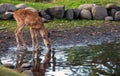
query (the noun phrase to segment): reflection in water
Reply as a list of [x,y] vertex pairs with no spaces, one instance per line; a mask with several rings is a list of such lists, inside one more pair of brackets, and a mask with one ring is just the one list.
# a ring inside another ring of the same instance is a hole
[[[17,58],[16,59],[14,55],[16,55],[14,52],[13,54],[11,50],[7,53],[2,54],[1,61],[2,65],[4,63],[9,63],[11,62],[12,64],[16,62],[16,67],[19,71],[19,68],[21,68],[22,63],[31,63],[32,65],[31,71],[33,72],[34,76],[70,76],[120,76],[120,42],[116,42],[114,43],[104,43],[100,45],[94,45],[84,46],[78,47],[80,46],[74,47],[69,47],[65,49],[66,48],[60,49],[56,48],[56,50],[55,51],[51,51],[52,54],[51,55],[49,50],[46,54],[46,52],[45,50],[43,51],[40,49],[36,50],[35,52],[31,53],[31,51],[25,51],[21,53],[17,54]],[[16,61],[14,60],[17,59]],[[52,67],[49,67],[50,66]]]
[[[44,76],[45,75],[46,69],[50,63],[50,59],[51,59],[51,51],[48,51],[48,53],[45,56],[43,61],[43,63],[40,63],[40,58],[39,57],[40,57],[40,50],[39,49],[37,49],[36,58],[34,58],[34,55],[33,56],[32,58],[34,59],[32,60],[32,71],[34,76]],[[34,54],[34,53],[33,54]]]
[[[80,75],[82,74],[84,76],[102,76],[100,75],[109,76],[116,76],[120,75],[120,43],[105,43],[101,45],[94,45],[93,47],[93,45],[85,47],[79,48],[80,47],[67,49],[66,48],[68,55],[67,54],[68,58],[67,60],[71,63],[69,64],[73,65],[71,67],[71,71],[74,73],[70,76],[75,75]],[[75,67],[76,66],[78,67]]]
[[23,63],[23,60],[26,54],[26,51],[28,50],[24,50],[24,51],[21,56],[18,50],[17,52],[16,61],[16,70],[20,72],[21,70],[22,72],[21,68],[20,68]]
[[[43,50],[37,49],[36,53],[34,50],[32,53],[32,66],[31,70],[34,76],[45,76],[46,69],[50,66],[51,55],[51,51],[48,51],[44,57],[44,59],[42,63],[41,64],[42,59],[40,57],[41,55],[41,51]],[[23,63],[24,63],[23,60],[26,55],[26,50],[25,49],[21,56],[19,53],[20,52],[17,52],[16,65],[16,69],[20,72],[21,72],[21,68],[20,68]],[[53,49],[52,53],[54,53],[52,55],[53,65],[55,65],[56,64],[55,59],[57,59],[53,56],[55,55],[55,51]],[[53,67],[53,71],[55,71],[55,66],[54,66]]]

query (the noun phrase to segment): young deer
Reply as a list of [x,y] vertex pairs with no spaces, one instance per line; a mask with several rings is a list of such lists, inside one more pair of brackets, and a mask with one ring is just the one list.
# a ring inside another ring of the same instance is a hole
[[25,9],[20,9],[16,11],[15,11],[13,15],[17,23],[17,27],[15,31],[15,36],[17,44],[17,47],[19,51],[20,49],[20,43],[19,39],[20,39],[25,49],[27,49],[27,48],[26,44],[24,40],[22,31],[24,27],[24,26],[28,25],[29,27],[32,40],[32,50],[36,49],[35,48],[35,38],[36,40],[36,48],[38,48],[38,35],[39,33],[42,37],[45,45],[48,49],[50,52],[51,50],[51,46],[50,48],[51,44],[50,46],[50,41],[48,37],[48,34],[44,26],[44,24],[42,20],[39,16],[39,15],[29,10]]

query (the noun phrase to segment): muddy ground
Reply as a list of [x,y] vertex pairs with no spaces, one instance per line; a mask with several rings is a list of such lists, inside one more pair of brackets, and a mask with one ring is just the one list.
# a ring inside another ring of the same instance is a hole
[[[63,45],[68,45],[73,44],[71,45],[84,44],[98,44],[104,42],[112,42],[120,38],[120,24],[116,24],[116,25],[109,22],[109,23],[106,22],[102,24],[97,26],[81,27],[75,29],[67,30],[49,30],[51,42],[52,42],[52,47],[56,47],[56,46],[58,47],[62,45],[65,46]],[[16,46],[16,43],[14,33],[6,30],[0,30],[0,53],[2,53],[2,52],[7,50],[9,47]],[[31,46],[31,39],[29,31],[24,31],[24,34],[25,40],[27,44],[27,45]],[[39,37],[39,41],[40,45],[44,45],[43,44],[41,37]]]

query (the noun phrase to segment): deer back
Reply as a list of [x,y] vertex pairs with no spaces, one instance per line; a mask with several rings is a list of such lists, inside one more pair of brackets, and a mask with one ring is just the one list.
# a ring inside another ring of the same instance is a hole
[[15,19],[18,25],[23,25],[24,24],[30,26],[31,28],[35,28],[38,29],[42,27],[43,26],[43,22],[40,16],[37,14],[29,10],[25,9],[20,9],[16,11],[15,11],[13,16]]

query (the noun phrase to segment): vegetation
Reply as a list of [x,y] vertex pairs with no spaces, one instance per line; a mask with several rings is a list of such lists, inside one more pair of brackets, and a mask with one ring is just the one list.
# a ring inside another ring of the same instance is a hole
[[[120,5],[120,1],[118,0],[51,0],[54,1],[50,3],[48,2],[41,2],[43,3],[39,2],[30,2],[32,1],[36,1],[34,0],[27,0],[29,1],[25,0],[0,0],[0,3],[11,3],[15,5],[20,3],[24,3],[28,6],[33,7],[37,9],[41,8],[45,9],[50,6],[64,5],[65,5],[65,7],[66,9],[71,8],[79,8],[77,7],[81,4],[90,3],[88,4],[94,3],[95,4],[104,6],[109,3],[114,3],[118,5]],[[40,0],[42,1],[44,0]]]
[[[0,3],[10,3],[15,5],[21,3],[25,3],[27,6],[32,7],[38,10],[40,8],[46,9],[46,8],[50,6],[65,5],[65,9],[72,8],[79,8],[77,7],[81,4],[89,3],[93,3],[95,4],[104,6],[109,3],[114,3],[118,5],[120,5],[120,1],[118,0],[53,0],[53,2],[49,3],[50,2],[35,2],[37,1],[39,0],[29,0],[29,2],[26,0],[22,1],[24,0],[0,0]],[[68,54],[68,61],[72,63],[74,62],[80,64],[78,63],[83,64],[80,62],[83,62],[78,60],[83,60],[83,61],[88,58],[88,55],[95,54],[92,56],[98,57],[99,55],[99,60],[104,61],[104,59],[102,57],[103,55],[112,60],[116,59],[114,58],[110,58],[113,57],[117,56],[120,57],[120,56],[118,56],[118,53],[112,52],[113,53],[109,52],[104,52],[104,50],[110,51],[110,50],[115,48],[111,48],[111,45],[110,47],[109,45],[109,49],[106,49],[107,46],[105,45],[101,46],[97,46],[97,48],[95,49],[87,47],[81,49],[81,51],[77,51],[77,49],[72,49],[74,48],[70,49],[71,50],[73,51],[69,51],[69,49],[68,50],[70,54]],[[62,19],[60,20],[55,19],[48,23],[45,23],[45,25],[47,28],[48,29],[55,29],[59,30],[64,29],[71,29],[83,26],[90,26],[99,25],[103,23],[104,23],[104,21],[92,20],[69,20],[71,21]],[[3,28],[9,30],[14,31],[16,27],[16,22],[13,20],[0,20],[0,29]],[[21,74],[20,74],[12,70],[10,70],[2,66],[0,66],[0,76],[26,76]],[[99,52],[98,48],[102,48],[103,53],[98,55],[94,55]],[[111,22],[113,24],[119,24],[120,22],[113,22],[115,21]],[[105,55],[107,54],[110,53],[112,54],[108,54],[112,56]],[[34,2],[30,2],[32,1],[36,1]],[[94,59],[94,61],[98,61],[96,60]],[[27,28],[28,27],[24,28],[27,29]],[[84,54],[84,55],[82,54],[83,52]],[[102,58],[103,60],[100,59]],[[118,72],[119,73],[120,75],[120,72]],[[92,54],[91,52],[92,50]],[[105,60],[107,60],[106,58]],[[105,63],[107,63],[106,61]],[[113,44],[112,46],[113,47]],[[88,49],[85,49],[86,48]],[[116,49],[115,50],[116,52]],[[80,59],[81,58],[83,59]]]
[[[119,65],[120,61],[120,42],[118,41],[111,43],[104,43],[100,45],[91,45],[83,47],[72,47],[68,49],[65,49],[65,50],[67,53],[68,59],[67,59],[70,64],[78,66],[78,65],[82,65],[83,68],[82,69],[85,74],[86,69],[89,69],[90,73],[90,75],[88,76],[97,76],[101,75],[110,76],[116,76],[120,75],[120,63]],[[88,67],[90,66],[91,68]],[[100,66],[102,67],[97,67]],[[112,72],[113,71],[115,72]]]
[[[31,2],[32,0],[27,1],[28,0],[0,0],[0,3],[10,3],[15,5],[21,3],[25,3],[26,5],[30,7],[34,7],[36,9],[42,8],[45,9],[50,6],[65,5],[65,7],[66,9],[71,8],[79,8],[77,7],[81,4],[89,3],[93,3],[95,4],[104,6],[108,3],[114,3],[118,5],[120,5],[120,1],[118,0],[86,0],[88,1],[84,0],[51,0],[54,1],[50,3],[48,2],[41,2],[43,3],[39,2]],[[45,23],[45,26],[49,29],[59,29],[57,28],[62,29],[69,29],[67,28],[71,29],[82,26],[86,26],[97,25],[101,24],[105,21],[91,20],[69,20],[71,21],[67,20],[64,19],[60,20],[55,19],[49,22],[50,23]],[[3,20],[1,21],[0,22],[0,29],[3,28],[3,27],[12,31],[16,28],[16,22],[13,20]],[[114,23],[120,23],[118,22],[111,22]],[[33,1],[37,1],[35,0],[33,0]]]
[[28,75],[18,73],[18,72],[11,70],[0,65],[0,76],[26,76]]
[[[68,30],[77,28],[85,26],[95,26],[98,25],[96,26],[106,23],[108,23],[106,22],[102,20],[98,21],[100,20],[67,20],[63,19],[59,20],[57,19],[55,19],[47,23],[45,23],[45,27],[49,30]],[[6,29],[12,31],[14,31],[17,25],[16,26],[16,21],[12,20],[3,20],[1,21],[0,22],[0,31],[2,29]],[[108,22],[110,24],[112,24],[119,25],[119,22],[112,21],[114,22]],[[27,30],[28,29],[27,25],[24,30]]]

